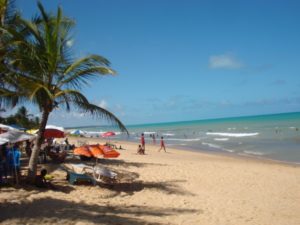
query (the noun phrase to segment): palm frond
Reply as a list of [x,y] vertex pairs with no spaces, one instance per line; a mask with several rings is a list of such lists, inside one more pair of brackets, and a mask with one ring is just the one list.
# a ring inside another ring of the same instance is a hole
[[64,85],[68,85],[73,87],[76,88],[80,88],[81,84],[85,84],[86,85],[90,79],[99,75],[115,75],[116,73],[115,71],[108,67],[109,63],[110,62],[106,59],[98,55],[90,55],[83,58],[77,60],[71,64],[68,65],[63,73],[61,77],[58,81],[58,86],[60,87]]
[[67,107],[70,107],[70,104],[75,107],[76,110],[85,113],[89,114],[95,117],[95,118],[99,118],[104,119],[110,122],[114,125],[118,126],[121,131],[126,132],[128,136],[129,134],[124,124],[113,114],[107,110],[105,109],[90,103],[86,97],[81,93],[79,91],[68,89],[69,90],[64,90],[56,93],[56,99],[61,99],[60,103],[63,104],[67,104]]
[[16,106],[18,104],[22,102],[25,102],[27,99],[22,96],[18,91],[14,91],[3,87],[0,87],[0,99],[1,105],[3,105],[7,108],[12,108]]
[[8,24],[12,24],[14,20],[16,13],[17,12],[15,6],[15,0],[1,0],[0,3],[0,26],[3,26]]
[[112,123],[112,125],[115,125],[119,127],[119,128],[122,132],[126,132],[127,135],[129,135],[129,133],[124,124],[113,114],[107,110],[93,104],[91,104],[85,105],[80,103],[82,102],[77,102],[78,106],[86,113],[89,113],[97,118],[101,118],[106,120]]

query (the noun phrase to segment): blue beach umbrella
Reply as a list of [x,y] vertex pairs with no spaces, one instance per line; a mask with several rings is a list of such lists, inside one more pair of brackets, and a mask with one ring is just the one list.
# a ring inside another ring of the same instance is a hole
[[83,135],[85,132],[81,130],[77,129],[78,130],[75,130],[71,132],[70,133],[74,135]]

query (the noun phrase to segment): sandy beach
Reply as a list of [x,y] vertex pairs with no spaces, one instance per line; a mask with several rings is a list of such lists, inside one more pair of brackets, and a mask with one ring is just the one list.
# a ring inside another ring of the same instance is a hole
[[[56,186],[56,190],[47,190],[24,186],[19,188],[5,187],[0,188],[0,224],[126,224],[130,225],[151,224],[177,224],[230,225],[234,224],[261,225],[269,224],[276,225],[300,225],[300,167],[297,166],[247,158],[228,157],[221,155],[192,152],[167,148],[167,153],[157,151],[160,146],[146,144],[146,155],[137,155],[136,151],[138,143],[120,142],[114,142],[117,146],[121,145],[125,150],[119,150],[121,154],[118,159],[101,159],[100,164],[118,173],[120,178],[119,182],[111,185],[101,184],[97,186],[87,185],[69,185],[65,179],[66,173],[56,164],[43,164],[55,178],[52,183]],[[97,142],[103,143],[103,140],[84,139],[91,144]],[[69,157],[66,162],[79,162],[79,160]],[[77,144],[77,139],[70,138],[70,142]]]

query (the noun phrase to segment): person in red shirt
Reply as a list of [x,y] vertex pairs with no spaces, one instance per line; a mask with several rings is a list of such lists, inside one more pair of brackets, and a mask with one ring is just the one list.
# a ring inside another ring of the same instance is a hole
[[144,133],[142,133],[141,136],[141,145],[144,151],[145,154],[145,142]]
[[166,151],[165,145],[163,137],[161,137],[160,144],[160,149],[158,151],[160,152],[161,149],[164,149],[165,153]]

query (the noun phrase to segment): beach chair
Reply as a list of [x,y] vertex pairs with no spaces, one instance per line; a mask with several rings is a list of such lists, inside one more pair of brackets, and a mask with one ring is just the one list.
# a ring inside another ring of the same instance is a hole
[[114,183],[117,182],[117,173],[113,172],[110,170],[106,168],[99,165],[95,165],[97,166],[87,168],[86,166],[85,171],[88,171],[86,172],[92,171],[93,178],[94,178],[96,182]]
[[85,170],[87,166],[84,164],[64,164],[61,168],[67,172],[67,179],[70,184],[74,184],[78,182],[90,182],[94,185],[96,185],[96,180],[91,176],[86,173]]
[[98,181],[100,184],[101,182],[108,183],[113,183],[117,182],[117,173],[113,172],[106,168],[99,165],[94,166],[90,166],[80,163],[82,164],[64,164],[64,167],[68,174],[67,176],[69,183],[74,184],[75,182],[82,181],[89,181],[96,185]]

